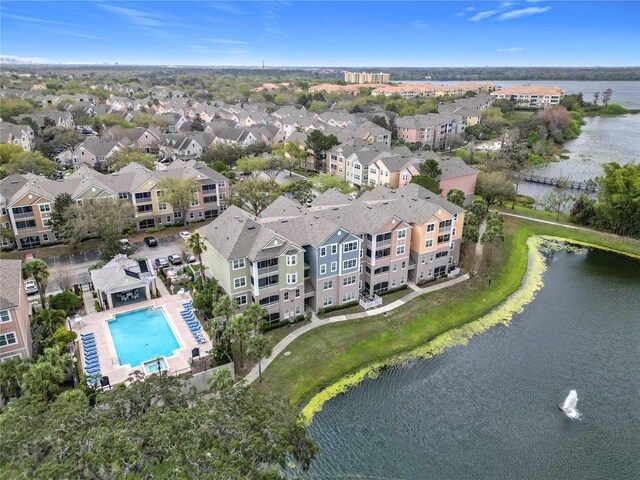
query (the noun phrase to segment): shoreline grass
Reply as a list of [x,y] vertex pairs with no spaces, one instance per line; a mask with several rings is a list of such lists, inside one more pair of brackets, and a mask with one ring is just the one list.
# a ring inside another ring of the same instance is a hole
[[255,386],[287,397],[294,405],[301,405],[319,392],[349,375],[422,346],[443,333],[471,322],[486,314],[519,288],[527,268],[527,239],[534,235],[555,237],[610,250],[640,258],[640,242],[597,232],[577,230],[509,217],[505,217],[505,241],[501,248],[493,248],[493,262],[488,262],[486,249],[480,274],[468,282],[417,298],[386,317],[382,315],[323,326],[302,336],[288,346],[289,356],[279,356],[263,373],[263,383]]

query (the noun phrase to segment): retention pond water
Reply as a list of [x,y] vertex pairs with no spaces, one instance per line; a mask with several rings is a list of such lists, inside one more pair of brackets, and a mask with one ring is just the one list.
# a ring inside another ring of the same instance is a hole
[[[310,425],[310,433],[321,448],[306,478],[319,479],[363,478],[406,479],[577,479],[638,478],[640,463],[640,260],[594,249],[581,253],[558,251],[550,253],[543,288],[521,314],[515,315],[509,327],[500,325],[472,339],[467,346],[452,348],[431,359],[410,361],[382,372],[377,379],[367,380],[349,392],[329,400]],[[567,399],[571,390],[576,390],[579,419],[571,419],[557,407]]]

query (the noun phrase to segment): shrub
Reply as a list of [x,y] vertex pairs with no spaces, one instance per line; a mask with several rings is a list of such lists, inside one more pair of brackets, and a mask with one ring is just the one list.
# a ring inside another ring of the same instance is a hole
[[383,296],[403,290],[409,287],[407,286],[409,285],[405,284],[399,287],[386,290],[386,291],[378,293],[378,296],[382,297]]
[[330,312],[339,310],[352,307],[357,305],[359,304],[358,300],[353,300],[355,301],[348,302],[344,304],[340,305],[331,306],[319,309],[317,314],[325,314]]
[[51,309],[56,310],[64,310],[68,316],[70,315],[78,310],[82,304],[82,300],[71,291],[66,291],[59,294],[49,297],[49,304]]
[[294,324],[306,320],[306,317],[303,315],[298,315],[292,321],[286,320],[280,320],[276,322],[269,324],[263,325],[260,329],[262,333],[266,333],[266,332],[292,324]]
[[622,115],[628,113],[628,110],[618,104],[610,104],[600,109],[600,113],[602,114],[609,115]]
[[72,342],[77,338],[77,332],[67,330],[65,327],[61,327],[56,329],[53,335],[54,340],[55,344],[62,348]]
[[101,306],[99,301],[96,299],[94,302],[95,308],[97,312],[101,312],[103,310],[102,306]]

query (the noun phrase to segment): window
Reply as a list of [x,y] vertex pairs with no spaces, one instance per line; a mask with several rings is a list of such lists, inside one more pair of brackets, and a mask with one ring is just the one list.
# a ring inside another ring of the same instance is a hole
[[236,289],[241,288],[246,286],[246,277],[237,277],[239,278],[234,278],[234,288]]
[[259,300],[259,304],[262,306],[274,304],[279,302],[279,295],[271,295],[271,296],[263,298],[264,299]]
[[376,168],[372,167],[369,167],[369,172],[372,174],[376,174],[377,172]]
[[49,212],[51,211],[50,204],[40,204],[39,207],[40,212]]
[[238,306],[243,306],[247,304],[248,302],[246,293],[245,295],[241,295],[236,297],[235,298],[236,301]]
[[358,241],[349,241],[351,242],[346,242],[343,246],[343,252],[346,253],[357,250],[358,246]]
[[396,255],[403,255],[405,252],[405,246],[403,245],[399,246],[397,246],[396,251]]
[[356,297],[356,292],[349,292],[351,293],[344,294],[342,298],[342,302],[345,303],[352,301],[354,301]]
[[405,269],[406,267],[406,261],[402,261],[401,265],[401,269]]
[[403,277],[405,276],[401,277],[400,282],[400,283],[402,286],[405,282],[405,277]]
[[439,229],[450,227],[452,222],[451,219],[450,219],[443,221],[439,222]]
[[433,240],[431,239],[427,239],[425,243],[425,247],[427,248],[431,248],[433,245]]
[[301,313],[301,306],[296,306],[295,309],[295,315],[300,315]]
[[189,217],[192,221],[194,218],[194,213],[192,212],[189,213]]
[[325,297],[323,301],[323,305],[324,307],[331,306],[333,303],[333,297]]
[[158,208],[160,212],[161,211],[167,210],[167,204],[165,203],[162,203],[158,204]]
[[286,290],[283,294],[283,300],[285,301],[289,300],[289,292],[287,291]]
[[326,274],[326,264],[321,264],[320,267],[320,274],[322,275]]
[[35,220],[30,220],[26,221],[20,221],[16,222],[16,229],[21,230],[19,229],[24,229],[35,228],[36,224]]
[[343,286],[347,286],[352,285],[356,283],[356,276],[354,275],[352,276],[351,276],[343,278]]
[[391,287],[394,288],[396,287],[396,280],[395,278],[392,282]]
[[322,257],[326,256],[327,252],[327,248],[323,246],[323,247],[320,248],[320,256]]
[[297,283],[297,273],[292,273],[294,274],[287,274],[287,284],[293,284]]
[[153,208],[152,204],[147,204],[143,205],[138,205],[137,208],[137,212],[141,213],[146,212],[152,211],[153,209]]
[[199,206],[199,199],[197,198],[193,198],[191,201],[191,206]]
[[457,221],[458,217],[458,215],[456,212],[454,215],[454,221]]
[[222,180],[223,181],[218,181],[217,184],[219,187],[225,187],[226,185],[226,181]]
[[446,251],[437,252],[435,256],[436,259],[448,256],[448,254],[449,252],[445,250]]
[[290,310],[287,308],[288,309],[284,309],[283,315],[285,319],[289,318],[290,314]]
[[397,234],[397,238],[398,240],[407,238],[406,237],[406,229],[401,229],[403,230],[398,230]]
[[426,258],[423,254],[423,256],[421,256],[421,264],[425,264],[426,262]]
[[43,242],[48,242],[49,240],[48,234],[43,234],[42,237]]
[[377,275],[388,272],[389,270],[389,266],[385,266],[377,268],[374,271],[374,275]]
[[176,212],[174,212],[174,218],[181,218],[182,216],[182,212],[178,211]]
[[393,264],[392,269],[393,272],[396,272],[397,270],[397,264]]
[[451,235],[454,236],[456,235],[456,228],[453,228],[452,231]]
[[333,244],[329,247],[331,247],[331,254],[333,255],[337,254],[337,244]]
[[333,286],[333,282],[332,280],[328,280],[323,282],[323,290],[327,290],[332,288]]
[[157,190],[156,192],[158,200],[159,199],[162,197],[163,193],[163,191],[161,190]]
[[264,288],[279,284],[279,279],[278,274],[267,277],[259,278],[258,280],[258,284],[259,288]]
[[11,318],[9,314],[8,310],[2,310],[4,311],[0,311],[0,323],[5,323],[11,321]]
[[356,267],[357,265],[357,259],[351,259],[343,262],[343,266],[342,269],[344,270],[348,270]]
[[297,255],[295,254],[291,255],[286,255],[286,262],[287,266],[295,266],[297,263]]
[[10,333],[0,335],[0,346],[6,346],[16,344],[17,342],[16,338],[15,333],[12,332]]
[[295,292],[295,298],[299,298],[301,294],[300,289],[296,289]]
[[331,272],[333,272],[337,271],[337,262],[331,262]]
[[444,234],[446,235],[442,235],[438,236],[437,243],[440,244],[449,242],[450,238],[450,234]]
[[432,270],[430,268],[428,272],[428,277],[431,277],[433,274]]
[[428,224],[427,227],[427,233],[432,232],[433,232],[435,228],[435,224],[433,222],[432,224]]
[[240,259],[237,259],[233,260],[232,265],[233,270],[237,270],[245,267],[246,263],[244,258]]

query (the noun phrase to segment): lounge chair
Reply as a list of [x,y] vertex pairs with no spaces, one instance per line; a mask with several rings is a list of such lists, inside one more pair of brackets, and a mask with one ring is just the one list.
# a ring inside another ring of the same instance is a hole
[[82,341],[83,346],[95,346],[95,344],[96,344],[94,340],[82,340]]
[[192,314],[193,312],[193,310],[189,309],[185,310],[182,310],[180,313],[184,315],[185,314]]
[[192,304],[193,303],[192,300],[189,301],[182,304],[185,307],[190,307]]
[[97,353],[94,353],[90,354],[86,354],[84,355],[85,361],[91,361],[99,358],[99,357]]
[[93,375],[100,374],[100,367],[98,366],[96,367],[85,367],[85,372],[90,375]]
[[93,338],[95,337],[94,333],[88,333],[86,334],[80,334],[81,338],[86,339]]
[[95,352],[97,351],[97,347],[95,345],[91,345],[87,346],[88,345],[83,345],[83,351],[88,352]]

